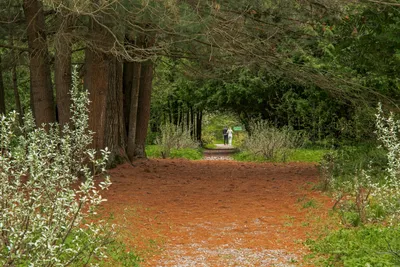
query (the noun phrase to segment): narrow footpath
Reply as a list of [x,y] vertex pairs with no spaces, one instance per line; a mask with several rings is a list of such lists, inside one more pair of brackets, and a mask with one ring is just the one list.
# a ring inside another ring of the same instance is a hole
[[232,160],[232,156],[237,150],[236,148],[230,145],[218,144],[216,144],[216,148],[212,149],[208,149],[204,150],[203,154],[204,156],[204,160]]

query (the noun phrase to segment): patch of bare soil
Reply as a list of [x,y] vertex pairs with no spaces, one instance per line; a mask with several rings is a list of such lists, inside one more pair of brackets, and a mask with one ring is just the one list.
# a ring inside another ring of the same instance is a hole
[[103,205],[104,213],[114,213],[114,222],[123,226],[122,232],[128,245],[138,250],[145,258],[144,266],[298,266],[302,264],[302,257],[308,251],[302,243],[306,238],[315,234],[314,226],[325,219],[332,202],[326,197],[310,189],[318,180],[318,171],[315,165],[299,163],[294,164],[246,163],[231,161],[220,161],[154,160],[135,162],[135,168],[127,164],[118,167],[110,171],[113,184],[104,196],[108,201]]

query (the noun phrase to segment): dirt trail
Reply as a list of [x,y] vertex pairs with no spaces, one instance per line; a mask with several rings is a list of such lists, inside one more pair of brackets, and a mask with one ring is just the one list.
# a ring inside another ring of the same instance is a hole
[[[104,205],[104,212],[113,212],[116,223],[125,224],[123,231],[128,243],[141,251],[146,258],[145,266],[299,266],[306,250],[302,243],[314,230],[312,226],[323,220],[332,204],[329,199],[310,189],[313,183],[317,182],[318,172],[314,164],[299,164],[245,163],[230,161],[153,160],[134,163],[138,166],[134,168],[126,164],[110,171],[112,177],[113,185],[105,195],[108,200]],[[309,203],[309,208],[304,204]]]
[[203,154],[205,160],[232,160],[232,158],[231,156],[238,150],[234,147],[229,145],[219,144],[217,144],[215,149],[208,149],[204,150]]

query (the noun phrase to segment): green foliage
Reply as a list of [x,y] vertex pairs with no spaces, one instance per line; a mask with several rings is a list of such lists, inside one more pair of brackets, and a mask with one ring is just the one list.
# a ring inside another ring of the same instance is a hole
[[238,161],[253,162],[266,162],[268,161],[265,157],[261,156],[255,155],[252,153],[245,151],[240,151],[240,152],[233,154],[232,157],[233,159]]
[[302,204],[302,208],[306,209],[309,208],[316,208],[318,207],[318,203],[313,199],[311,199],[306,201]]
[[[385,117],[379,105],[376,119],[377,139],[381,142],[383,148],[370,150],[368,146],[347,148],[328,154],[324,159],[321,166],[325,181],[330,188],[334,190],[337,200],[334,206],[338,211],[343,226],[354,228],[342,229],[333,232],[321,240],[308,242],[312,249],[318,254],[324,255],[321,261],[325,266],[339,265],[350,266],[398,266],[400,262],[400,235],[399,221],[400,195],[399,177],[400,163],[398,155],[400,125],[400,121],[395,119],[393,113],[389,117]],[[349,165],[348,161],[356,161]],[[385,222],[379,225],[377,221]],[[366,224],[371,222],[375,224]]]
[[400,258],[397,254],[400,250],[400,227],[389,228],[378,226],[365,227],[350,229],[342,229],[330,234],[321,240],[317,241],[308,240],[306,243],[314,253],[311,257],[316,257],[313,262],[323,266],[346,266],[350,267],[367,266],[378,266],[385,267],[398,266],[400,263]]
[[320,162],[323,157],[323,156],[329,151],[325,149],[307,148],[300,148],[292,150],[287,159],[288,162]]
[[284,127],[279,129],[273,126],[267,121],[255,121],[250,124],[251,133],[243,143],[243,150],[247,151],[256,156],[261,156],[269,160],[277,160],[286,161],[293,148],[301,147],[305,141],[304,133],[292,130],[288,127]]
[[193,149],[198,147],[197,142],[193,141],[191,137],[190,132],[180,125],[175,125],[171,123],[166,123],[160,127],[160,136],[156,140],[156,144],[161,147],[161,154],[164,159],[170,157],[171,150],[174,149],[178,150],[183,149],[191,148]]
[[[215,143],[223,144],[223,134],[222,132],[224,127],[229,127],[233,128],[235,126],[241,125],[239,119],[234,114],[227,112],[217,112],[213,113],[206,113],[203,120],[203,127],[202,136],[203,144],[206,145],[217,144]],[[233,137],[233,146],[240,146],[243,139],[244,132],[235,132],[234,130]]]
[[[87,107],[89,102],[87,91],[79,92],[77,74],[74,72],[74,85],[71,91],[73,102],[71,109],[71,124],[60,130],[58,125],[47,125],[48,129],[35,127],[33,119],[29,114],[25,117],[24,124],[18,132],[15,112],[6,117],[0,116],[0,204],[1,208],[0,223],[2,234],[0,241],[0,266],[45,266],[49,265],[62,266],[87,260],[93,257],[103,258],[105,247],[112,232],[107,223],[101,220],[88,222],[96,212],[96,208],[104,201],[100,194],[101,190],[108,188],[111,184],[108,177],[104,177],[108,151],[104,149],[100,158],[93,149],[87,148],[93,139],[88,130],[88,116]],[[95,182],[95,176],[102,180]]]
[[[171,151],[169,157],[172,158],[180,158],[192,160],[199,160],[203,158],[202,151],[202,149],[198,148],[197,149],[191,148],[183,148],[179,149],[171,149]],[[163,148],[158,145],[150,145],[146,146],[146,153],[149,158],[162,158],[162,149]]]
[[[309,149],[305,148],[301,148],[299,149],[292,149],[288,156],[286,160],[286,162],[316,162],[314,163],[320,162],[323,156],[325,155],[328,150],[322,149],[309,148]],[[239,161],[258,162],[262,162],[271,161],[262,156],[258,156],[246,151],[241,151],[239,152],[234,154],[233,157],[235,160]]]
[[[123,242],[117,240],[113,240],[109,245],[108,243],[105,253],[108,259],[106,261],[98,262],[101,267],[110,267],[114,266],[129,267],[139,267],[141,262],[143,261],[138,255],[133,252],[128,250]],[[97,263],[94,259],[92,262]]]

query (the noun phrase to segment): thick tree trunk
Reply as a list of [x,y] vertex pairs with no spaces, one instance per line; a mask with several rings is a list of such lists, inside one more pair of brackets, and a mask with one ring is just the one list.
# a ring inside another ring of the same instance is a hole
[[89,100],[91,101],[89,105],[89,129],[94,132],[92,147],[98,151],[107,147],[111,153],[109,157],[109,164],[114,164],[117,158],[125,153],[122,152],[125,146],[125,136],[123,106],[123,65],[113,55],[104,53],[102,49],[109,49],[113,44],[114,37],[109,35],[107,31],[101,26],[92,21],[91,31],[95,37],[92,43],[94,48],[87,48],[85,62],[85,86],[89,92]]
[[45,21],[41,2],[37,0],[24,0],[23,7],[27,25],[28,44],[30,51],[30,73],[31,95],[31,102],[36,124],[39,126],[43,123],[55,122],[55,109],[51,80],[45,29]]
[[89,129],[94,132],[92,147],[97,150],[104,149],[105,147],[105,123],[106,111],[107,95],[109,83],[108,68],[107,59],[105,55],[100,53],[96,53],[88,48],[85,53],[85,65],[86,69],[85,78],[85,87],[88,89],[90,102],[89,107]]
[[5,114],[6,110],[5,101],[5,94],[3,78],[3,70],[1,58],[0,56],[0,115],[3,114]]
[[145,61],[147,62],[142,63],[141,70],[140,81],[139,100],[136,133],[134,158],[146,158],[145,148],[146,136],[147,138],[148,125],[150,117],[150,108],[151,96],[153,73],[153,68],[154,64],[150,61]]
[[139,100],[141,69],[141,63],[135,62],[133,65],[133,75],[131,95],[130,103],[129,124],[128,132],[127,147],[127,153],[129,160],[133,160],[135,156],[136,137],[138,117],[138,108]]
[[105,133],[104,135],[105,139],[105,144],[109,149],[111,153],[109,158],[110,162],[115,162],[117,157],[121,156],[121,149],[125,149],[125,134],[123,112],[123,92],[122,88],[123,76],[123,65],[116,58],[111,55],[108,55],[108,86],[106,104]]
[[69,26],[71,19],[67,17],[63,22],[64,17],[60,17],[61,25],[55,41],[56,54],[55,55],[55,73],[54,80],[55,78],[56,97],[58,120],[61,127],[62,127],[70,121],[71,114],[70,110],[71,104],[71,100],[70,91],[72,84],[71,58],[72,54],[71,47],[71,39],[69,33]]

